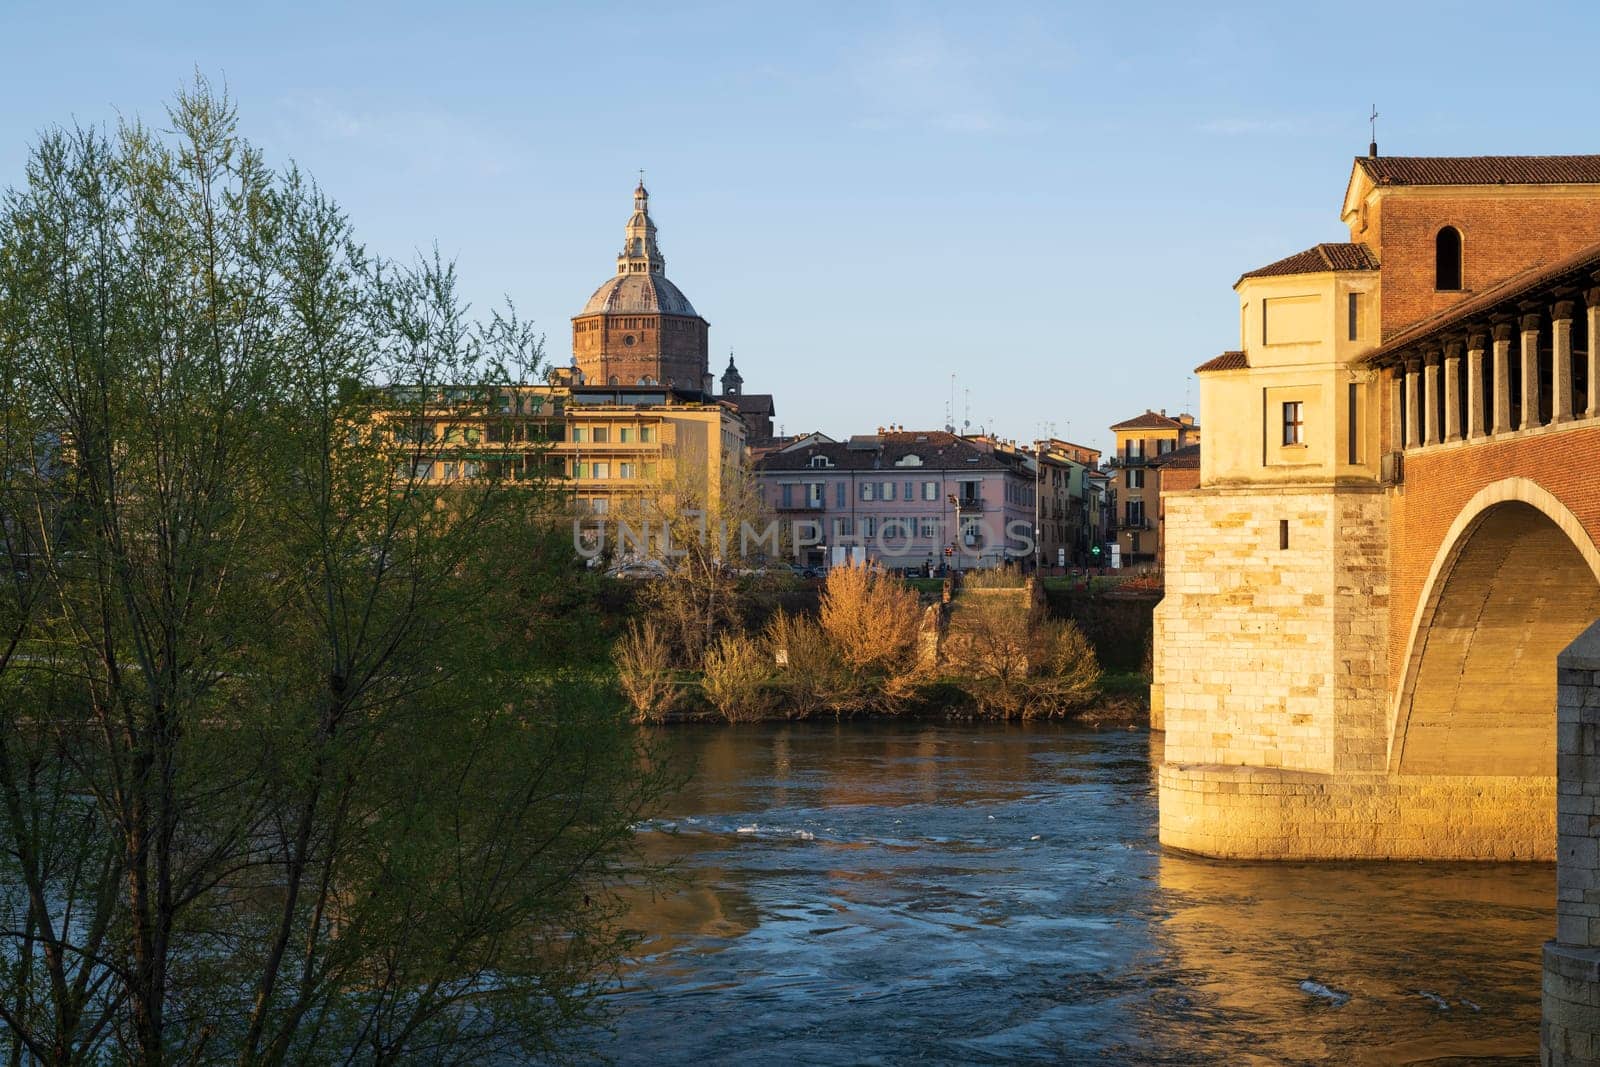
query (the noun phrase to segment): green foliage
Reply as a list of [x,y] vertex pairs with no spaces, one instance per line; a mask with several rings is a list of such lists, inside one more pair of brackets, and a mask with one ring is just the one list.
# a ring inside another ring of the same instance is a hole
[[0,616],[0,1037],[15,1061],[457,1062],[552,1053],[571,1024],[589,1019],[597,986],[625,948],[608,895],[629,861],[630,826],[670,782],[601,681],[555,664],[593,661],[594,633],[562,617],[591,595],[548,519],[544,486],[486,480],[444,491],[415,474],[433,447],[392,431],[440,404],[483,413],[497,390],[534,372],[539,338],[512,311],[468,322],[449,266],[435,258],[404,267],[368,257],[340,211],[299,172],[272,173],[238,132],[232,107],[201,82],[172,107],[170,139],[137,125],[45,134],[0,211],[0,532],[7,561]]
[[708,700],[726,720],[731,722],[744,720],[757,721],[765,718],[771,703],[767,688],[772,672],[772,665],[761,643],[743,635],[723,633],[706,650],[702,667],[702,687]]
[[671,651],[665,636],[652,620],[635,620],[616,643],[613,655],[621,689],[639,721],[657,721],[665,717],[676,702],[678,695],[676,673],[672,666]]

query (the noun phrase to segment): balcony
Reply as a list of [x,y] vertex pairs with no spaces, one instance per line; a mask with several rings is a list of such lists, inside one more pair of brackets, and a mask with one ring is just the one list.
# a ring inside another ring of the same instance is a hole
[[973,512],[981,512],[985,510],[983,498],[979,497],[958,497],[956,505],[962,513]]
[[775,506],[775,511],[790,513],[815,513],[825,510],[825,505],[823,501],[818,499],[787,502],[781,502]]

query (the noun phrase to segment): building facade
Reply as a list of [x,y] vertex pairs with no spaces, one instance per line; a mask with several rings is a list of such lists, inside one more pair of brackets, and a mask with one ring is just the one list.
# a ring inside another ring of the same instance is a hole
[[1160,504],[1160,469],[1158,461],[1168,453],[1199,442],[1201,430],[1191,414],[1183,413],[1174,418],[1162,412],[1147,410],[1142,414],[1110,426],[1116,438],[1116,455],[1112,462],[1116,481],[1119,512],[1111,517],[1114,543],[1118,546],[1122,566],[1161,563],[1161,541],[1157,520]]
[[554,385],[509,387],[449,394],[438,390],[424,401],[411,390],[401,390],[391,421],[397,439],[414,446],[407,473],[423,482],[446,483],[492,477],[513,481],[550,480],[563,490],[579,515],[601,515],[625,511],[660,494],[664,487],[693,485],[713,498],[731,472],[744,461],[745,423],[725,405],[660,387],[606,388]]
[[1032,564],[1031,536],[1034,520],[1034,471],[1017,455],[943,431],[884,430],[838,443],[809,437],[794,446],[764,455],[753,466],[766,505],[784,524],[803,563],[820,563],[842,558],[864,558],[894,569],[969,569]]

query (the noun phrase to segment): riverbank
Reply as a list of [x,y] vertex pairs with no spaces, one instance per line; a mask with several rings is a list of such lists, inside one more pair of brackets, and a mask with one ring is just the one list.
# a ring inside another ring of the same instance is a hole
[[[923,596],[903,579],[873,567],[832,568],[818,594],[814,612],[781,606],[761,613],[754,591],[715,567],[644,586],[636,613],[610,651],[619,689],[640,722],[841,720],[878,717],[951,721],[1051,719],[1129,725],[1148,724],[1148,623],[1153,601],[1092,597],[1051,610],[1050,594],[1040,581],[1005,572],[974,573],[942,584],[937,598]],[[1087,631],[1120,636],[1104,655]],[[1121,624],[1105,625],[1113,614]]]
[[[893,722],[1005,722],[1029,717],[993,714],[975,705],[955,679],[944,679],[924,684],[895,711],[871,708],[835,711],[825,709],[809,714],[794,714],[768,707],[737,718],[738,723],[766,723],[824,721]],[[1102,675],[1096,695],[1082,706],[1050,717],[1055,721],[1102,729],[1146,729],[1150,726],[1149,681],[1145,675]],[[658,724],[727,724],[731,721],[706,700],[686,696],[676,707],[652,720]],[[697,692],[695,681],[684,680],[685,693]]]

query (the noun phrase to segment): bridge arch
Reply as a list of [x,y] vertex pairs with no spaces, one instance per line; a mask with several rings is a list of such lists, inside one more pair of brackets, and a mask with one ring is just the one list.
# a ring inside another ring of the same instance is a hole
[[1389,769],[1399,774],[1555,776],[1556,656],[1600,616],[1600,552],[1578,518],[1559,499],[1531,479],[1516,477],[1491,483],[1466,503],[1445,536],[1426,580],[1412,622],[1403,678],[1391,717]]

